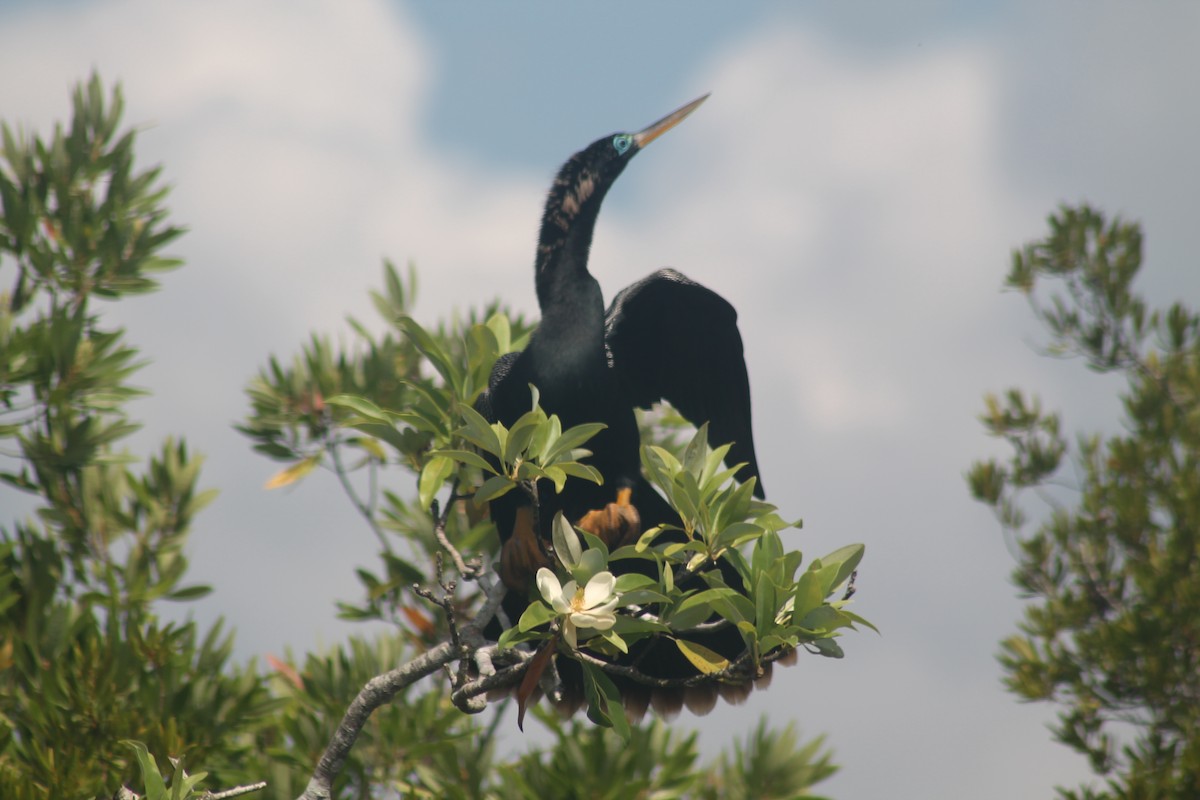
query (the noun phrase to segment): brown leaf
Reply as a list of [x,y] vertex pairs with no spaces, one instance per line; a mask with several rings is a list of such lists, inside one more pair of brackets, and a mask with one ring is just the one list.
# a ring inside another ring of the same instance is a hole
[[523,721],[529,699],[537,687],[541,676],[544,672],[556,650],[557,638],[556,636],[545,643],[542,648],[533,658],[525,673],[516,695],[518,702],[518,728],[523,731]]

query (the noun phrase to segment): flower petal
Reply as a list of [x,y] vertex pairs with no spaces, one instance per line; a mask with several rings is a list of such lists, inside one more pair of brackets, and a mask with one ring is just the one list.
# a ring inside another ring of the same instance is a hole
[[578,593],[578,583],[574,580],[569,580],[562,588],[562,594],[565,601],[573,607],[575,597]]
[[563,619],[562,628],[562,633],[564,639],[571,649],[577,649],[577,632],[576,627],[573,623],[570,614]]
[[587,613],[599,615],[600,614],[611,614],[618,606],[620,602],[620,596],[614,595],[606,602],[593,608],[585,610]]
[[587,612],[576,612],[569,615],[568,619],[576,626],[580,628],[587,628],[599,630],[607,630],[613,627],[615,623],[615,615],[611,613],[598,614]]
[[596,574],[589,580],[584,590],[582,609],[585,610],[593,608],[607,602],[613,595],[613,589],[615,585],[615,579],[611,572],[605,571]]
[[536,581],[539,591],[544,599],[552,606],[556,613],[563,614],[568,613],[570,609],[569,604],[565,598],[563,589],[556,575],[550,570],[544,567],[539,569],[536,575]]

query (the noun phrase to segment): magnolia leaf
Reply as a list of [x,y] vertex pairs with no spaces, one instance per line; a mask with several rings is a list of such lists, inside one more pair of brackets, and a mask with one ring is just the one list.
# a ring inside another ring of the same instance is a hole
[[517,624],[517,630],[524,633],[534,629],[554,619],[557,615],[553,609],[541,602],[533,602],[526,608]]
[[793,619],[797,619],[806,615],[813,609],[821,606],[825,596],[822,590],[819,578],[815,572],[810,569],[801,575],[796,585],[794,594],[795,600],[794,604]]
[[821,559],[823,565],[827,566],[837,565],[837,570],[829,585],[828,591],[831,591],[845,582],[860,563],[865,553],[865,546],[861,544],[852,544],[838,549]]
[[839,609],[840,613],[849,618],[854,623],[860,624],[870,629],[880,635],[881,633],[878,628],[873,624],[864,618],[852,612],[843,609]]
[[655,538],[664,530],[664,526],[655,526],[643,532],[636,543],[635,548],[639,553],[644,552],[649,548]]
[[455,472],[455,462],[446,456],[436,455],[427,460],[421,471],[418,483],[418,501],[421,508],[430,508],[434,497],[448,478]]
[[729,667],[730,662],[719,654],[699,644],[676,638],[675,643],[683,655],[699,670],[705,674],[713,674]]
[[627,573],[617,577],[614,587],[616,593],[621,594],[638,589],[643,589],[650,586],[656,586],[657,582],[649,576],[636,573]]
[[567,476],[566,472],[557,466],[549,466],[541,470],[544,476],[553,482],[556,494],[560,494],[565,487]]
[[623,741],[628,742],[631,736],[631,732],[628,720],[625,714],[620,694],[612,680],[600,669],[591,664],[583,663],[583,670],[585,690],[589,703],[588,716],[595,724],[611,728]]
[[498,458],[502,455],[503,445],[496,429],[478,412],[470,406],[463,405],[459,407],[459,412],[466,426],[457,433],[484,451]]
[[606,569],[608,565],[603,551],[597,548],[590,548],[582,553],[579,563],[572,571],[572,575],[580,585],[585,585],[593,576]]
[[430,451],[430,456],[441,456],[449,458],[466,465],[477,467],[490,474],[497,474],[494,466],[478,454],[470,451],[451,449],[441,449]]
[[602,631],[598,631],[592,641],[589,642],[589,647],[595,648],[595,638],[601,639],[621,653],[628,654],[628,646],[620,635],[613,629]]
[[842,613],[828,605],[822,605],[811,610],[797,622],[800,627],[813,632],[831,632],[839,628],[848,626],[850,622]]
[[497,312],[490,317],[484,324],[492,333],[495,338],[497,349],[499,353],[508,353],[512,348],[510,321],[505,314]]
[[520,417],[509,429],[508,437],[504,447],[503,459],[506,464],[511,464],[525,451],[537,430],[538,426],[546,422],[545,415],[540,409],[527,412]]
[[[566,461],[553,464],[553,468],[561,471],[569,476],[588,480],[598,485],[603,485],[603,478],[600,472],[594,467],[590,465],[578,463],[577,461]],[[590,455],[588,451],[583,451],[586,455]]]
[[565,431],[554,441],[550,443],[542,460],[544,464],[553,463],[558,457],[575,449],[607,427],[604,423],[585,423],[571,428]]
[[811,641],[812,646],[816,647],[819,653],[824,656],[834,658],[841,658],[845,655],[842,649],[834,639],[827,638]]
[[503,495],[517,486],[516,482],[502,475],[497,475],[490,478],[473,493],[473,503],[477,506],[481,506],[485,503]]
[[553,521],[552,535],[555,552],[558,558],[568,571],[574,570],[580,563],[582,556],[582,550],[580,541],[573,527],[560,511],[556,515]]
[[691,440],[686,446],[683,457],[683,468],[695,478],[699,477],[703,470],[705,461],[705,457],[708,447],[708,423],[706,422],[699,427]]

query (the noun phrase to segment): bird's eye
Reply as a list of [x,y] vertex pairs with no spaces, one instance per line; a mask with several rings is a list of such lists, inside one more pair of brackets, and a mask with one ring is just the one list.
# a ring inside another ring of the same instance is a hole
[[631,135],[625,134],[620,134],[614,137],[612,144],[618,155],[624,155],[630,148],[633,140]]

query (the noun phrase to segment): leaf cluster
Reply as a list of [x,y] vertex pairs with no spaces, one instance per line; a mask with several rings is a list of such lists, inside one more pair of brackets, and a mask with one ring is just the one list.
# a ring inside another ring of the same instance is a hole
[[[1084,207],[1063,209],[1051,218],[1049,235],[1015,253],[1008,284],[1025,293],[1051,336],[1051,353],[1082,356],[1090,369],[1122,377],[1123,433],[1080,435],[1072,448],[1061,431],[1060,414],[1044,412],[1037,401],[1014,389],[1002,400],[990,396],[982,420],[989,433],[1009,443],[1012,457],[976,463],[967,476],[973,496],[993,507],[1007,530],[1022,535],[1014,581],[1030,602],[1019,634],[1004,640],[1000,657],[1009,689],[1024,699],[1056,702],[1061,708],[1055,738],[1087,756],[1094,771],[1107,779],[1105,788],[1062,792],[1065,797],[1200,797],[1200,544],[1200,315],[1180,303],[1152,312],[1131,285],[1143,262],[1140,227]],[[1033,531],[1028,533],[1020,496],[1031,489],[1050,505]]]
[[184,545],[194,517],[213,495],[198,488],[200,463],[184,443],[167,440],[140,470],[118,446],[137,426],[125,415],[125,404],[140,393],[127,381],[139,364],[136,350],[125,343],[122,331],[106,325],[96,303],[151,291],[154,274],[178,263],[159,252],[181,232],[169,223],[157,170],[135,170],[132,132],[120,133],[121,92],[106,98],[97,77],[75,91],[73,123],[46,140],[4,128],[0,159],[0,276],[11,288],[0,293],[0,451],[2,488],[10,498],[23,494],[35,517],[0,521],[0,797],[80,797],[135,778],[136,754],[119,741],[138,738],[154,749],[204,760],[217,780],[234,773],[252,753],[242,733],[270,710],[272,700],[256,675],[230,665],[231,640],[218,624],[205,633],[193,624],[163,624],[151,610],[155,600],[194,600],[208,588],[185,584]]

